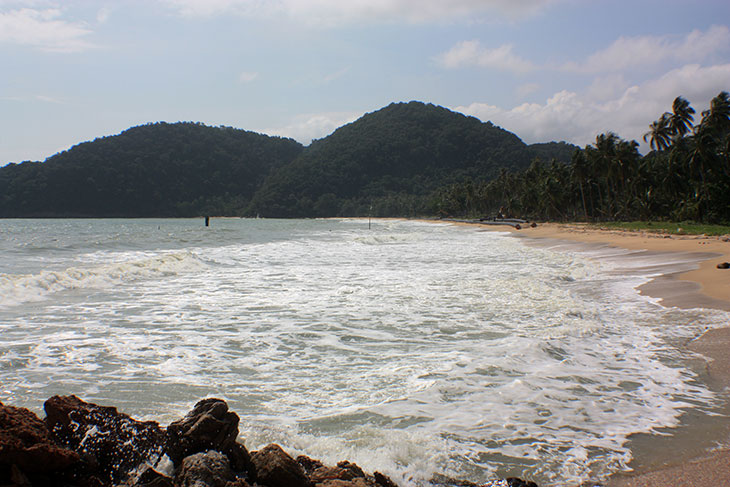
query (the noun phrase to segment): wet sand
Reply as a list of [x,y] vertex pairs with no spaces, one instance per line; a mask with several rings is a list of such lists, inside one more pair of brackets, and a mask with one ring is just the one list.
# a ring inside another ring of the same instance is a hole
[[[633,254],[645,259],[650,256],[656,263],[651,270],[657,272],[657,277],[638,288],[639,292],[658,299],[662,306],[684,308],[710,308],[730,311],[730,269],[718,269],[717,264],[730,261],[730,241],[729,237],[681,236],[614,230],[602,230],[579,224],[541,224],[534,228],[514,229],[510,227],[482,227],[490,230],[511,231],[513,235],[528,239],[529,245],[557,248],[590,249],[605,247],[614,247],[637,252],[623,255],[629,260]],[[730,432],[723,431],[725,447],[708,450],[665,449],[672,455],[658,462],[654,461],[646,465],[634,466],[634,472],[617,474],[606,480],[605,487],[669,487],[730,486]],[[730,322],[728,328],[712,329],[688,344],[688,350],[702,354],[707,358],[705,379],[712,383],[715,390],[723,390],[730,397]],[[654,438],[653,442],[665,440]]]

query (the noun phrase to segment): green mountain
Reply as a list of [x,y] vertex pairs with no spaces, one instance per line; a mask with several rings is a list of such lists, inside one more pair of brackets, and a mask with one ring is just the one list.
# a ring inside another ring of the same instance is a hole
[[296,160],[272,174],[255,196],[248,213],[271,217],[336,216],[358,215],[401,216],[430,213],[430,195],[443,186],[469,179],[488,180],[496,177],[501,169],[514,170],[525,169],[536,156],[548,161],[553,156],[567,163],[574,147],[567,144],[542,144],[533,148],[525,144],[515,135],[489,123],[430,104],[412,102],[392,104],[338,129],[332,135],[314,142]]
[[53,217],[192,216],[204,214],[221,215],[240,214],[270,172],[292,161],[304,148],[296,141],[225,127],[216,128],[194,123],[157,123],[131,128],[119,134],[80,144],[45,161],[13,164],[0,168],[0,217]]
[[130,217],[224,215],[279,217],[345,216],[405,216],[435,214],[434,198],[442,188],[455,183],[490,180],[504,170],[514,171],[526,168],[534,159],[568,161],[575,147],[564,143],[525,145],[517,136],[493,125],[434,105],[413,102],[392,104],[341,128],[306,147],[290,139],[272,137],[227,127],[211,127],[194,123],[157,123],[131,128],[120,134],[83,143],[41,162],[28,162],[0,167],[0,217]]

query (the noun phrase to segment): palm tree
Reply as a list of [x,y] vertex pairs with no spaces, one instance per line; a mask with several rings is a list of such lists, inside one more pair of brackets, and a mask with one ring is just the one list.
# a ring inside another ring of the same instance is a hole
[[723,91],[712,99],[709,110],[703,111],[701,125],[704,125],[714,133],[721,134],[730,129],[730,93]]
[[684,137],[692,129],[693,115],[695,111],[686,99],[678,95],[674,100],[672,108],[673,112],[668,116],[669,122],[669,127],[675,136]]
[[650,130],[644,134],[643,139],[646,143],[649,139],[651,149],[654,150],[663,151],[671,145],[671,139],[673,132],[670,123],[671,114],[665,112],[658,120],[651,123],[650,126]]
[[588,163],[584,151],[578,149],[573,152],[571,159],[572,165],[572,173],[573,177],[578,183],[581,195],[581,199],[582,203],[585,220],[589,220],[584,190],[584,182],[587,178],[588,174]]

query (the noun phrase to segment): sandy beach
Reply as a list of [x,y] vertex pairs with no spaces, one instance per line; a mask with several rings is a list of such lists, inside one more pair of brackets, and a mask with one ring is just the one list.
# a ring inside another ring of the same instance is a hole
[[[666,256],[668,262],[665,273],[638,288],[641,293],[658,299],[660,304],[668,307],[691,308],[712,308],[730,311],[730,269],[717,269],[719,263],[730,262],[730,242],[727,237],[683,236],[615,230],[603,230],[579,224],[548,224],[516,230],[509,227],[483,227],[490,230],[510,231],[517,237],[530,239],[530,245],[573,248],[583,246],[587,248],[605,246],[644,252],[640,255]],[[615,475],[606,483],[606,487],[730,486],[730,448],[707,451],[676,452],[672,457],[650,465],[634,466],[634,472]],[[730,391],[730,327],[709,331],[689,344],[687,349],[703,354],[707,359],[707,377],[718,390]],[[730,445],[730,432],[725,432],[725,445]],[[682,265],[672,264],[672,257],[679,257]]]

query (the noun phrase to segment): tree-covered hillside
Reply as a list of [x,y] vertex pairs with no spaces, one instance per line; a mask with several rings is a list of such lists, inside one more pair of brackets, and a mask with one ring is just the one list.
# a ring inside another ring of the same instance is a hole
[[343,216],[369,214],[371,205],[374,216],[408,216],[431,213],[433,192],[445,185],[471,179],[486,181],[498,175],[501,169],[516,170],[526,168],[537,155],[549,159],[556,156],[567,162],[574,147],[567,144],[542,144],[533,148],[524,144],[517,136],[493,125],[434,105],[412,102],[392,104],[338,129],[332,135],[314,142],[295,161],[272,174],[252,201],[248,213],[271,217]]
[[267,136],[228,127],[211,127],[194,123],[157,123],[131,128],[120,134],[80,144],[45,161],[13,164],[0,168],[0,217],[123,217],[221,215],[238,215],[248,205],[254,193],[270,172],[290,162],[300,154],[304,148],[294,140]]

